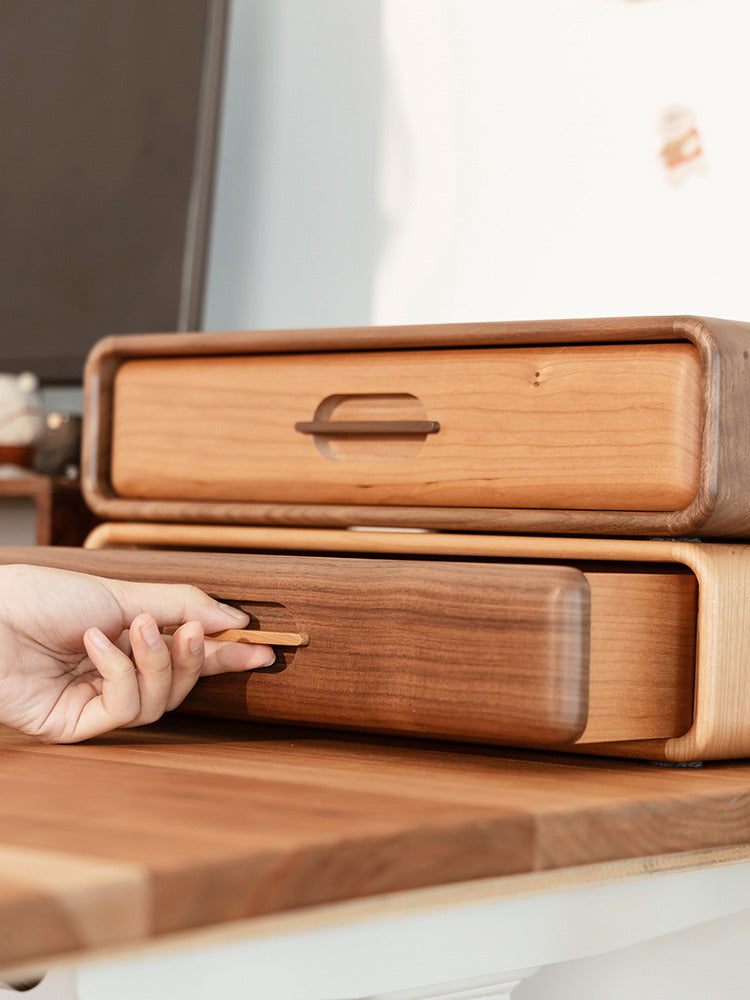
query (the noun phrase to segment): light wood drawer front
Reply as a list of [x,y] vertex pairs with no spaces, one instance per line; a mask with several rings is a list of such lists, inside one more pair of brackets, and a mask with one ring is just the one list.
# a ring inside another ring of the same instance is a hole
[[190,710],[220,717],[295,721],[317,725],[540,747],[676,737],[686,732],[692,723],[698,583],[692,573],[674,565],[627,563],[546,564],[535,561],[367,558],[136,550],[5,549],[0,550],[0,561],[30,560],[124,579],[191,581],[222,599],[237,602],[253,616],[255,627],[309,637],[308,645],[278,648],[278,664],[267,671],[203,679],[187,702]]
[[669,566],[611,568],[585,569],[591,593],[591,631],[589,705],[588,724],[578,744],[623,740],[654,739],[683,735],[690,728],[693,715],[698,587],[695,576],[687,571],[671,571]]
[[[126,498],[209,501],[653,511],[679,510],[689,504],[698,490],[700,439],[700,362],[693,344],[671,343],[475,348],[124,360],[114,383],[111,464],[111,481],[116,495]],[[336,422],[350,425],[344,434],[336,432]]]

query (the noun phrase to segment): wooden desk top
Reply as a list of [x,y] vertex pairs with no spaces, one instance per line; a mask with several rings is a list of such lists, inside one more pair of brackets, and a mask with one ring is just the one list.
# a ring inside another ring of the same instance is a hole
[[243,918],[426,886],[750,843],[750,761],[680,768],[625,761],[463,747],[175,718],[152,728],[117,733],[86,745],[47,747],[7,730],[0,730],[0,968],[8,968]]

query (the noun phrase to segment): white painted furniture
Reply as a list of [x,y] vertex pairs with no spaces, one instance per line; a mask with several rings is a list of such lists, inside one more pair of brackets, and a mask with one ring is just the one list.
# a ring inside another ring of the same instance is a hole
[[[564,989],[581,977],[579,997],[600,1000],[586,991],[587,960],[629,964],[637,980],[638,955],[645,942],[664,949],[674,987],[673,1000],[691,1000],[690,979],[702,991],[706,970],[694,973],[695,959],[683,944],[684,962],[680,959],[680,936],[710,951],[712,940],[726,938],[728,926],[750,927],[750,846],[481,881],[404,893],[241,922],[120,953],[88,958],[51,970],[39,985],[23,994],[34,1000],[209,1000],[359,1000],[499,1000],[512,994],[516,1000],[550,997],[558,974]],[[736,954],[738,990],[742,990],[742,952]]]

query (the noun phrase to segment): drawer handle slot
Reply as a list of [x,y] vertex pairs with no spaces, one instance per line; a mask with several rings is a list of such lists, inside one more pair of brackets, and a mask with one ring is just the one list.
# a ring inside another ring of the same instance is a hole
[[428,420],[356,421],[333,421],[296,422],[295,429],[298,433],[318,435],[344,435],[348,436],[367,435],[400,435],[433,434],[440,431],[440,422]]
[[211,639],[221,641],[229,641],[276,646],[297,647],[307,646],[309,642],[309,636],[299,633],[258,630],[227,629],[207,636]]

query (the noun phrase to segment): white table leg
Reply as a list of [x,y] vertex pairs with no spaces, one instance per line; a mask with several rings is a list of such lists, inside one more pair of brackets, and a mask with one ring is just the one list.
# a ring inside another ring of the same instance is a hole
[[0,982],[0,993],[5,993],[3,1000],[10,1000],[15,997],[31,1000],[78,1000],[79,995],[76,986],[77,973],[72,969],[58,969],[46,973],[38,984],[30,987],[25,983],[22,990],[10,983]]

